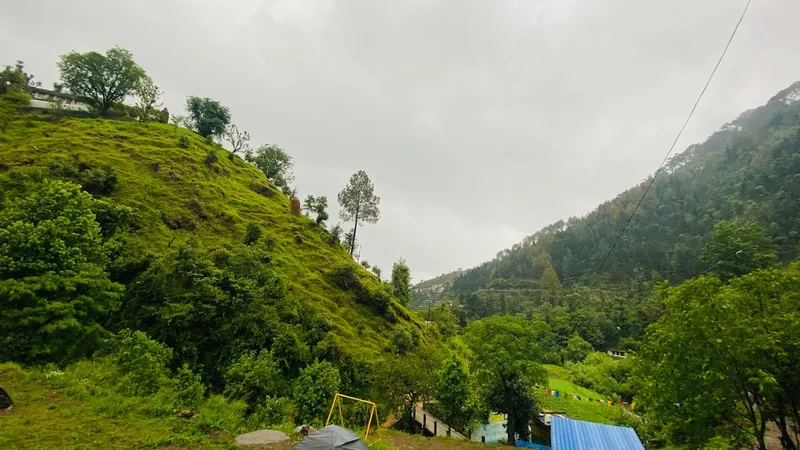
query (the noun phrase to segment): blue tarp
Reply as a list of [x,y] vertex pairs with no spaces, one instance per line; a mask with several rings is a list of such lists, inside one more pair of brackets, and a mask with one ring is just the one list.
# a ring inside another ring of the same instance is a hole
[[533,443],[521,440],[517,440],[515,443],[516,448],[517,447],[528,448],[538,450],[551,450],[551,447],[550,447],[540,444]]
[[600,450],[644,450],[642,443],[632,428],[613,426],[593,423],[553,416],[551,424],[551,443],[552,450],[583,450],[587,449]]

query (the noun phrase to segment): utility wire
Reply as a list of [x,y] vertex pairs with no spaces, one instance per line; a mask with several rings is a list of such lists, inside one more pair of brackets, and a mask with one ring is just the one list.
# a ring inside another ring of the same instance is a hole
[[576,0],[569,9],[559,20],[554,27],[538,47],[537,46],[526,61],[526,62],[521,65],[519,69],[511,79],[509,82],[510,83],[519,75],[525,66],[533,57],[541,49],[542,49],[549,39],[559,27],[564,20],[581,0]]
[[661,164],[646,187],[645,191],[636,206],[634,210],[627,220],[622,230],[601,264],[595,274],[594,279],[601,272],[615,248],[616,248],[635,215],[653,184],[665,165],[688,124],[695,112],[698,106],[709,86],[717,70],[720,66],[750,6],[752,0],[747,0],[743,11],[730,36],[725,46],[719,59],[713,69],[691,110],[669,149]]
[[502,73],[511,61],[516,55],[527,40],[531,36],[533,32],[541,22],[556,1],[557,0],[552,0],[543,13],[531,28],[528,33],[505,63],[500,69],[494,77],[487,86],[488,90]]

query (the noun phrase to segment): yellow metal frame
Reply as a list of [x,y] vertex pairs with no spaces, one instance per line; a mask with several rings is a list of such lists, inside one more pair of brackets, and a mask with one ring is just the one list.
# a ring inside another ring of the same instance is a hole
[[378,439],[370,445],[382,440],[376,404],[370,401],[361,399],[336,392],[326,422],[325,426],[329,426],[334,409],[338,404],[340,423],[344,427],[344,422],[341,402],[342,398],[370,405],[370,415],[366,425],[364,438],[367,442],[372,423],[375,418],[375,428],[377,431]]

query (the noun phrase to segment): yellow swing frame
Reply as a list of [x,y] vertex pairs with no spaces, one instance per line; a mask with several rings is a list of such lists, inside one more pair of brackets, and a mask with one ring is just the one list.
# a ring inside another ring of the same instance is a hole
[[375,427],[377,430],[378,439],[370,445],[374,444],[382,439],[376,404],[373,402],[342,394],[337,392],[334,397],[328,416],[326,420],[325,426],[329,425],[335,407],[338,405],[341,426],[345,426],[341,403],[342,398],[370,405],[370,415],[366,425],[364,438],[366,443],[374,417]]

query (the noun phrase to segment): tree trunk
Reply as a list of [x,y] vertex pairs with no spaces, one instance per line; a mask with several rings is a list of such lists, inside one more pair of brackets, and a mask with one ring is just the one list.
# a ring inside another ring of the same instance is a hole
[[506,393],[506,401],[507,423],[506,427],[507,429],[507,444],[510,446],[515,446],[515,434],[516,436],[515,427],[515,420],[516,418],[514,412],[513,401],[510,393]]
[[350,255],[352,259],[356,240],[356,234],[358,222],[358,218],[360,210],[360,206],[356,211],[355,218],[354,228],[352,237],[352,241],[350,247]]

